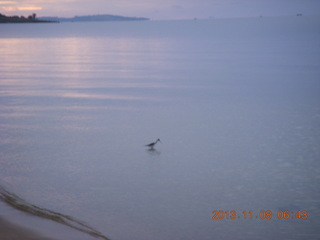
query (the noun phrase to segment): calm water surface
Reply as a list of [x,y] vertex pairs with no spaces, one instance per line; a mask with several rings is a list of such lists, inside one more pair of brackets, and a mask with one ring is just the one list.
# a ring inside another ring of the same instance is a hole
[[[288,239],[319,239],[320,185],[320,105],[320,71],[319,20],[312,18],[291,18],[222,20],[105,23],[7,24],[0,26],[0,185],[32,204],[80,219],[112,239]],[[36,219],[28,220],[2,203],[1,210],[8,217],[53,233],[57,238],[65,239],[64,230],[58,236],[53,227]],[[292,219],[278,220],[276,215],[279,210],[294,212],[301,210],[308,211],[308,219]],[[213,210],[237,211],[238,219],[211,219]],[[273,212],[273,219],[258,219],[259,213],[268,210]],[[161,138],[154,151],[149,151],[143,145]],[[84,234],[74,233],[67,239],[92,239]],[[242,211],[253,211],[253,219],[243,219]]]

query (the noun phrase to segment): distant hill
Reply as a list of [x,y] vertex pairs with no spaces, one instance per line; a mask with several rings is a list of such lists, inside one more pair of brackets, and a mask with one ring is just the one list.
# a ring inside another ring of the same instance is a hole
[[46,21],[68,22],[82,22],[101,21],[142,21],[149,20],[148,18],[128,17],[113,15],[90,15],[86,16],[77,16],[70,18],[50,17],[42,17],[38,18],[38,19]]

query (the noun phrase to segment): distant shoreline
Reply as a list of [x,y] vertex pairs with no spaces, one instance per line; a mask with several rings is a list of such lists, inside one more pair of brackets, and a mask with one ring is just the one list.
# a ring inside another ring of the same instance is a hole
[[58,21],[43,20],[36,18],[36,14],[33,14],[27,17],[21,16],[7,16],[0,13],[0,23],[54,23]]
[[140,17],[129,17],[114,15],[105,14],[101,15],[100,14],[98,15],[93,15],[77,16],[69,18],[53,17],[41,17],[38,19],[46,21],[63,22],[93,22],[112,21],[146,21],[151,19]]
[[0,15],[0,23],[49,23],[70,22],[92,22],[113,21],[145,21],[150,20],[149,18],[137,17],[128,17],[113,15],[103,14],[105,15],[96,15],[76,16],[71,18],[51,17],[36,17],[36,14],[33,14],[27,17],[21,16],[8,16],[1,14]]

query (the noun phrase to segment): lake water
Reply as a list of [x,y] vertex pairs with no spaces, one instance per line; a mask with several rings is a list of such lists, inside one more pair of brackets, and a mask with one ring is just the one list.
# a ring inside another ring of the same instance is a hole
[[[0,187],[35,206],[64,214],[86,223],[113,240],[214,239],[224,240],[295,239],[320,239],[320,233],[320,49],[320,18],[304,17],[206,20],[43,24],[0,24]],[[94,239],[88,235],[50,221],[19,212],[2,202],[0,206],[1,216],[60,239]],[[215,211],[237,211],[237,219],[212,219]],[[291,212],[290,219],[277,219],[278,210]],[[157,139],[161,139],[152,152],[143,146]],[[295,217],[298,211],[308,211],[308,219]],[[267,211],[272,211],[272,219],[259,219]],[[246,220],[242,211],[248,212]]]

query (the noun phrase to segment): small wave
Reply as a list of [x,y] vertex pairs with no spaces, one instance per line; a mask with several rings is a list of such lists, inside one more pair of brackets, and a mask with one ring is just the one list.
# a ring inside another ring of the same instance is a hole
[[0,200],[1,200],[10,206],[18,210],[31,215],[47,219],[64,225],[72,228],[89,235],[93,237],[99,238],[107,240],[111,240],[110,239],[95,229],[84,223],[69,216],[47,209],[31,204],[21,198],[15,194],[8,191],[0,185]]

